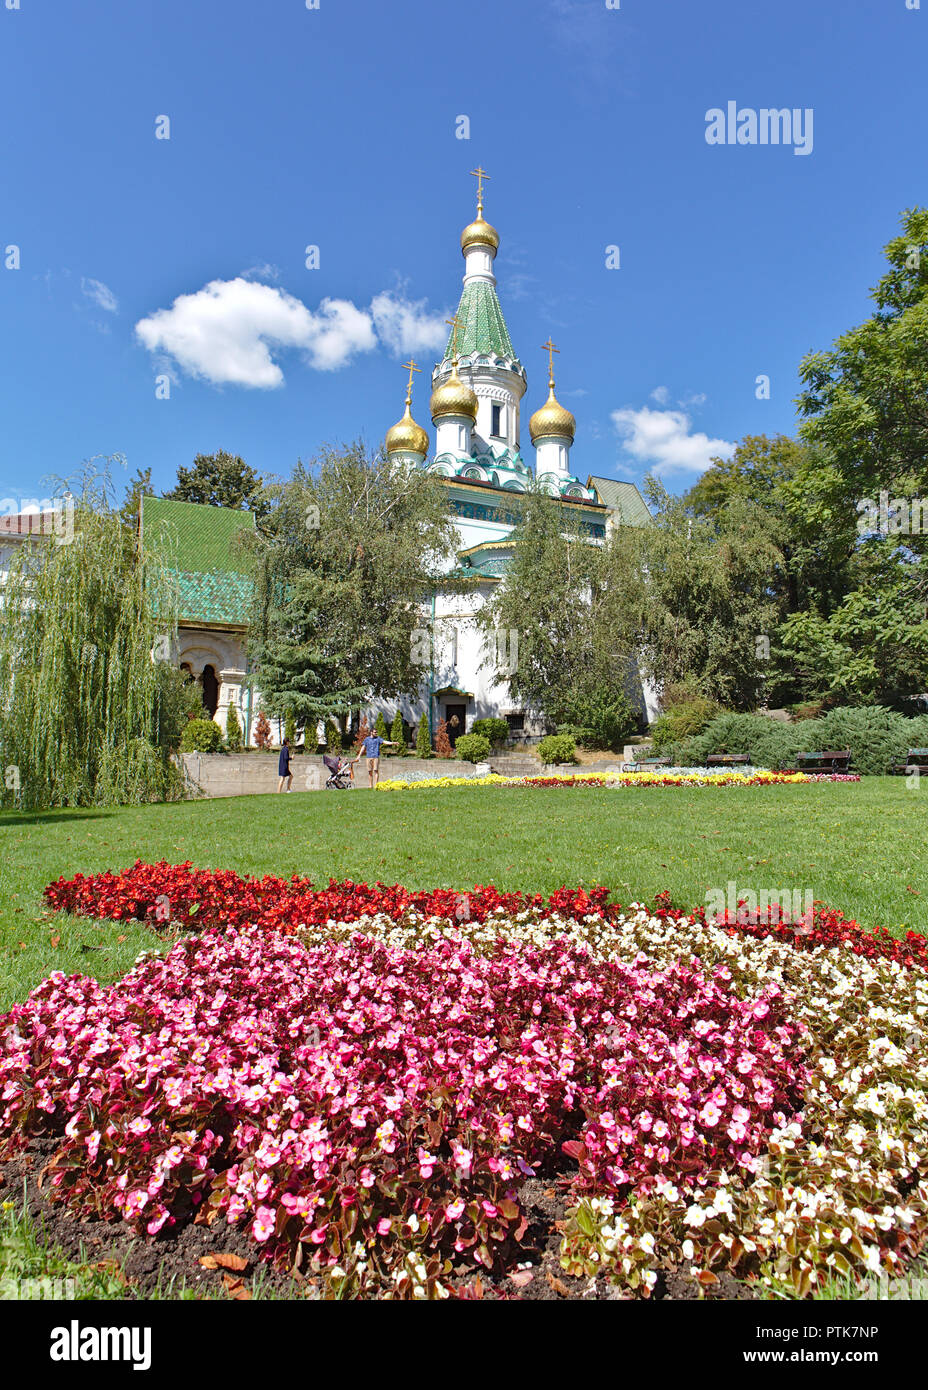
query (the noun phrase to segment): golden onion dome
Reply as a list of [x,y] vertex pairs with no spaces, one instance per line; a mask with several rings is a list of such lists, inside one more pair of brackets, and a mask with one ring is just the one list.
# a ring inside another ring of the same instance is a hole
[[430,401],[430,411],[433,422],[440,418],[453,415],[463,415],[468,417],[472,423],[476,422],[478,406],[477,398],[472,389],[459,379],[456,364],[449,378],[433,390]]
[[386,450],[387,454],[403,450],[425,457],[429,447],[429,435],[412,417],[410,402],[407,398],[404,417],[389,429],[386,436]]
[[572,443],[575,435],[576,421],[572,413],[560,405],[555,396],[553,381],[549,381],[549,397],[545,404],[531,415],[529,426],[530,435],[533,445],[541,438],[551,436],[567,437]]
[[470,246],[481,245],[492,247],[494,254],[498,250],[500,238],[495,228],[483,218],[482,207],[478,207],[477,218],[464,229],[461,235],[461,245],[462,251],[465,255]]

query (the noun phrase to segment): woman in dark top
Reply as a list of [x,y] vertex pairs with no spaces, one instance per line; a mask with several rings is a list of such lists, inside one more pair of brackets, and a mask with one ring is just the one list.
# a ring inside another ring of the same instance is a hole
[[289,793],[292,789],[292,773],[290,769],[291,752],[288,740],[285,736],[280,750],[278,771],[279,775],[278,794],[284,790],[284,781],[288,782],[285,790]]

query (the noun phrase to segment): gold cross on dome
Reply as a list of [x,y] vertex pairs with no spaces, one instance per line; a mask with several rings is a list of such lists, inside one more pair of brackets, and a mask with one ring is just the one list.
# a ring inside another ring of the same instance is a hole
[[408,370],[409,374],[407,389],[407,404],[411,404],[411,399],[413,379],[413,372],[421,372],[421,369],[415,364],[414,359],[410,358],[409,362],[402,364],[403,369]]
[[477,194],[478,202],[478,213],[482,213],[483,205],[483,180],[489,181],[490,177],[479,165],[475,170],[469,172],[478,179],[478,190]]
[[547,351],[549,358],[549,379],[553,384],[553,354],[560,351],[554,344],[549,333],[549,338],[545,344],[541,345],[543,350]]
[[444,321],[452,327],[452,357],[455,364],[457,364],[458,356],[458,336],[461,326],[458,316],[456,314],[452,317]]

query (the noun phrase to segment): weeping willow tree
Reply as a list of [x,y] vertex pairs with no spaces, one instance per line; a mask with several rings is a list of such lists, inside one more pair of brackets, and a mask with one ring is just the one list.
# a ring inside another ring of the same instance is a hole
[[167,663],[176,619],[176,592],[162,567],[138,555],[136,536],[113,506],[108,475],[85,477],[79,500],[63,502],[50,534],[31,535],[18,544],[0,595],[0,755],[3,804],[28,808],[133,804],[182,796],[182,779],[170,756],[184,717],[179,675]]

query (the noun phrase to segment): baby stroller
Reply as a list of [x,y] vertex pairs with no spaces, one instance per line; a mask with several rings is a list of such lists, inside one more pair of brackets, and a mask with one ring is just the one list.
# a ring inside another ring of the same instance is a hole
[[325,789],[347,790],[352,788],[351,771],[351,763],[343,763],[340,758],[330,755],[323,755],[323,762],[330,775],[325,784]]

